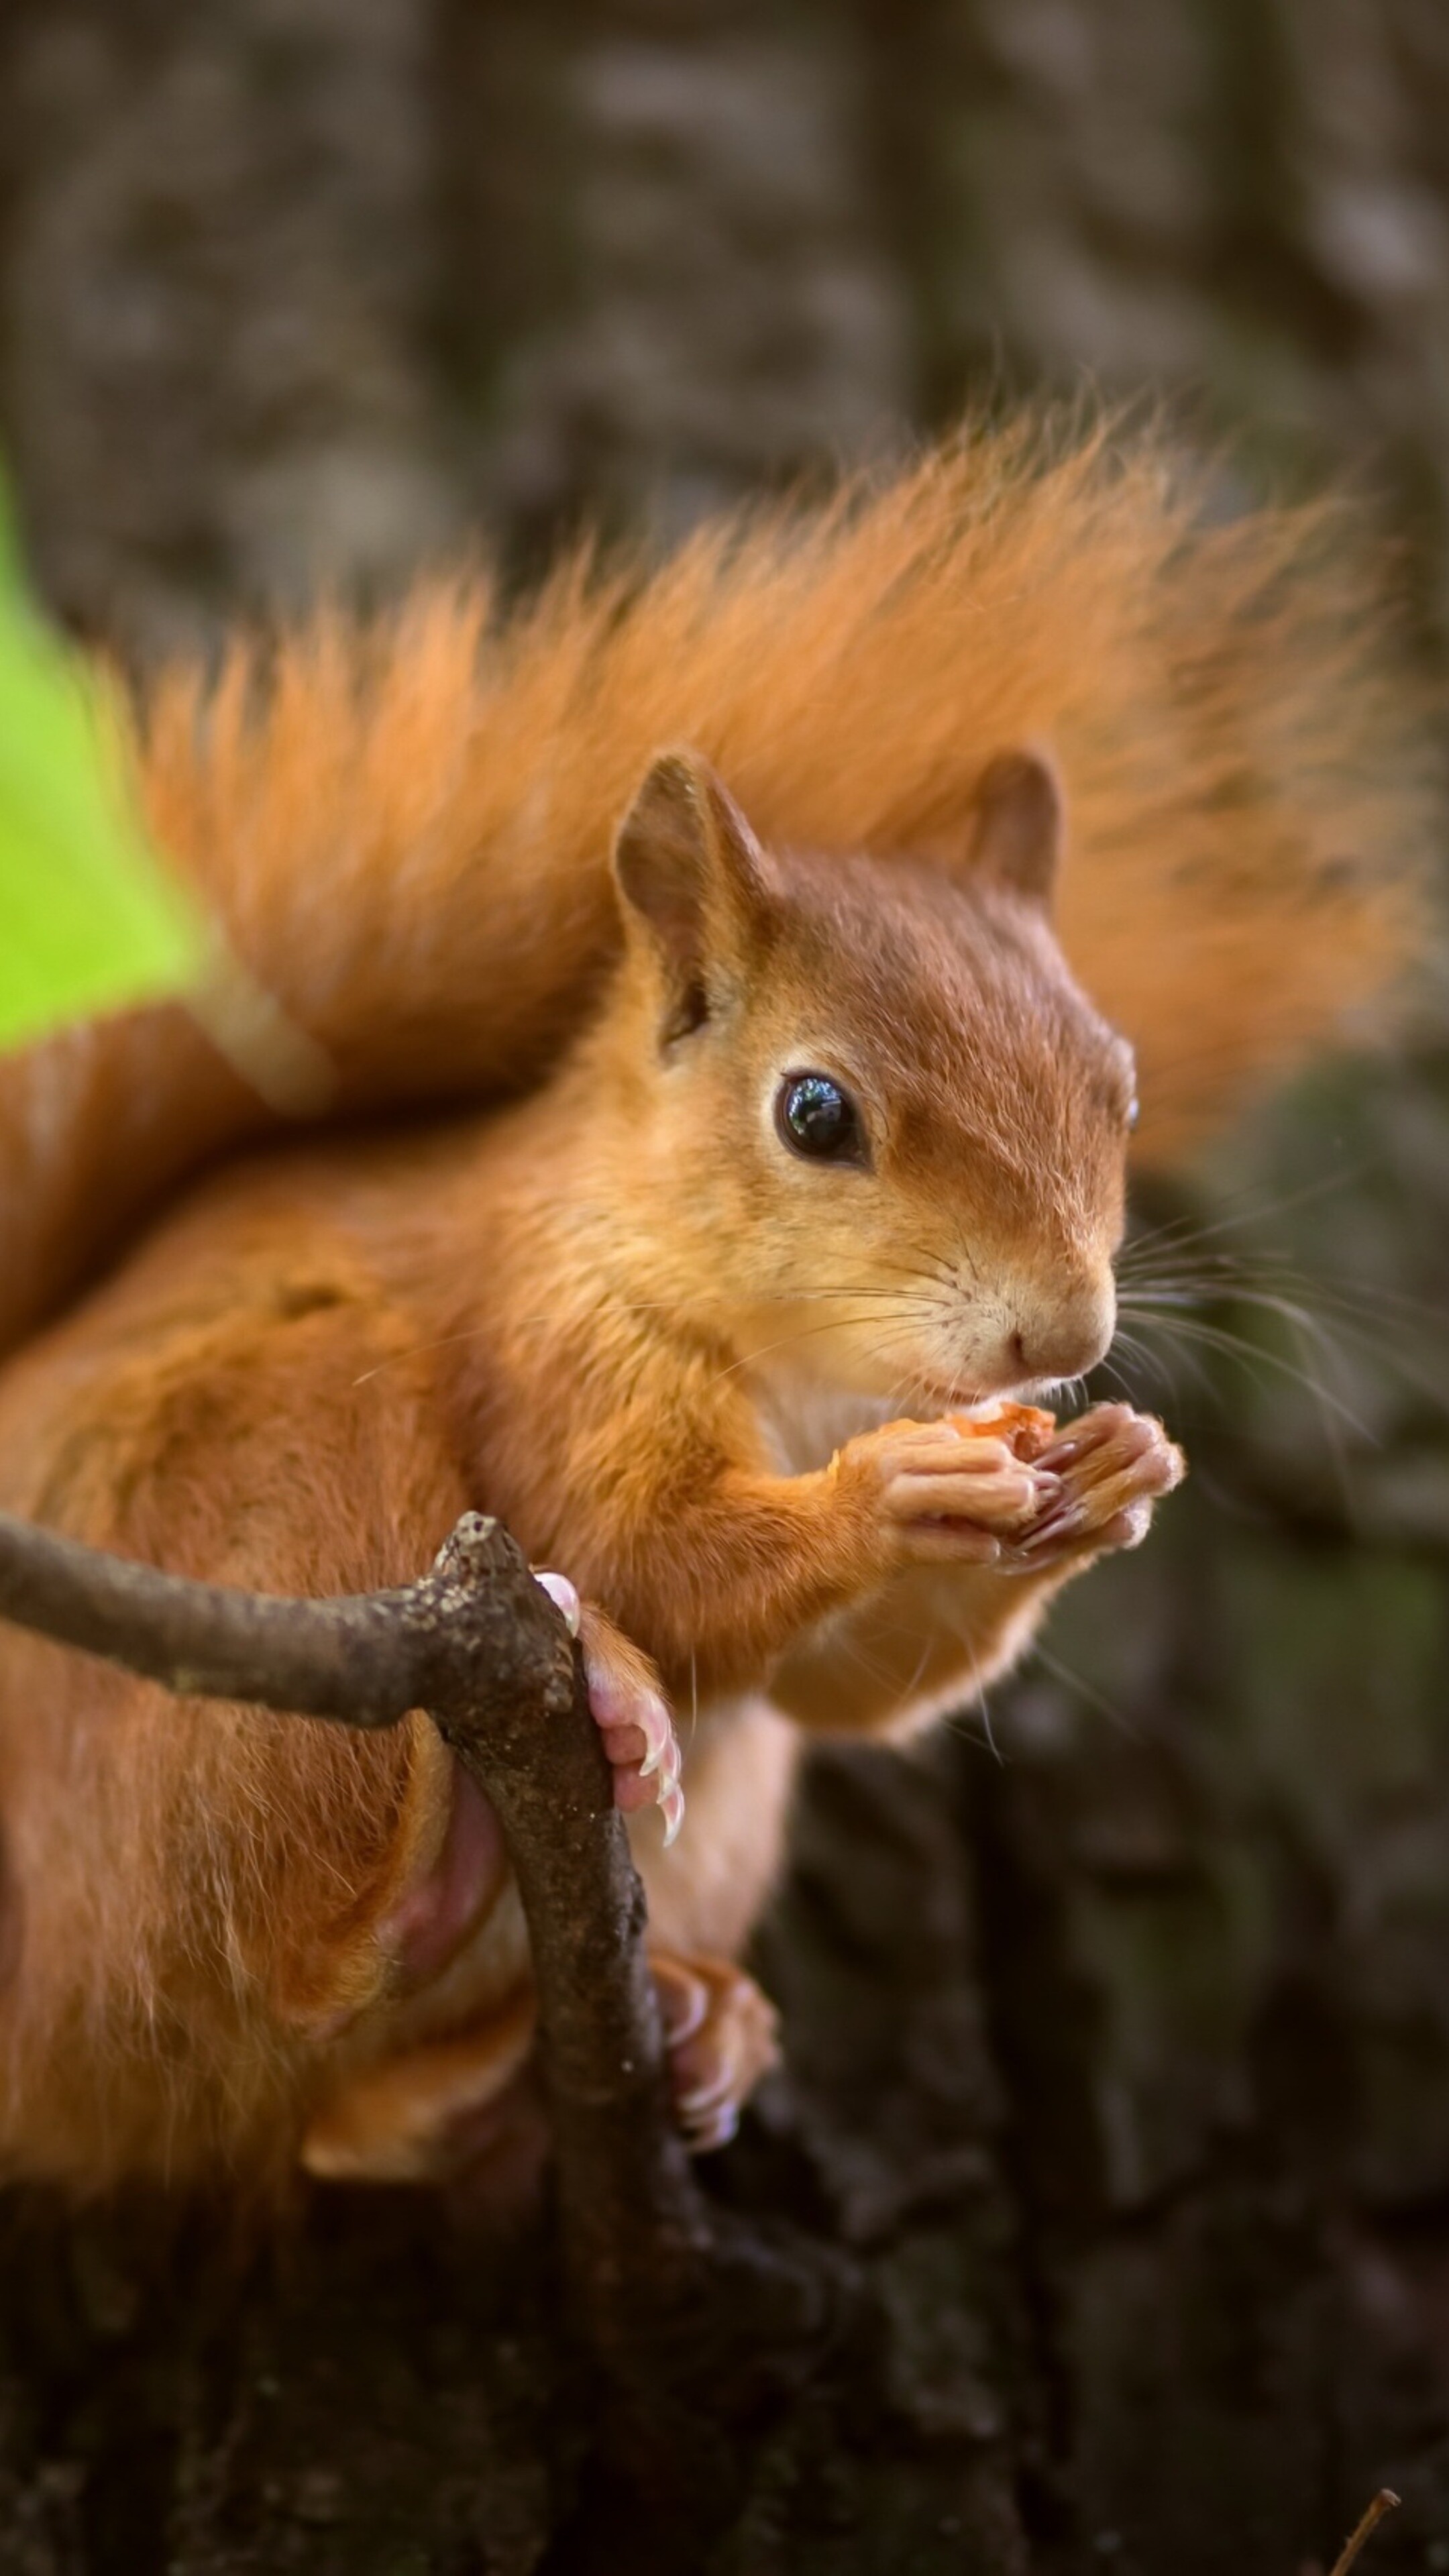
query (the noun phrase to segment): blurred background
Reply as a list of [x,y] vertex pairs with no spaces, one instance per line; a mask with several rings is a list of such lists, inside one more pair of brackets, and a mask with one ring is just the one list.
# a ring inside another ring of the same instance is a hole
[[1364,461],[1414,523],[1427,610],[1443,615],[1449,410],[1449,20],[1436,0],[793,0],[635,0],[633,7],[445,0],[7,0],[3,83],[3,424],[40,573],[67,616],[154,649],[251,603],[306,595],[321,580],[386,587],[479,528],[526,567],[581,513],[677,530],[703,509],[832,457],[888,448],[989,390],[1181,391],[1279,474]]
[[[1422,655],[1442,665],[1449,617],[1449,10],[1442,0],[635,0],[9,0],[0,23],[0,437],[35,578],[63,621],[143,662],[325,587],[372,599],[482,539],[524,581],[583,520],[671,539],[708,508],[860,456],[890,455],[961,409],[1043,391],[1157,397],[1194,441],[1232,434],[1225,498],[1352,477],[1403,551]],[[909,1767],[869,1753],[822,1760],[802,1819],[796,1871],[761,1955],[786,2008],[794,2068],[726,2169],[726,2189],[824,2210],[902,2318],[900,2435],[777,2486],[740,2567],[1015,2567],[1292,2576],[1323,2559],[1382,2480],[1406,2498],[1366,2564],[1449,2568],[1449,1084],[1444,1013],[1428,1002],[1402,1055],[1322,1076],[1232,1140],[1198,1182],[1143,1211],[1192,1304],[1131,1386],[1185,1437],[1196,1473],[1145,1551],[1081,1587],[1018,1682]],[[173,2566],[455,2564],[371,2555],[407,2474],[355,2513],[356,2466],[329,2467],[324,2432],[279,2466],[250,2414],[201,2446],[253,2557],[186,2536],[174,2488],[180,2380],[151,2376],[152,2521],[134,2521],[135,2443],[77,2397],[74,2356],[49,2381],[49,2430],[20,2399],[0,2484],[35,2569],[153,2564],[142,2548],[108,2558],[97,2531],[166,2532]],[[327,2336],[271,2322],[270,2370],[314,2390]],[[94,2333],[113,2364],[146,2329],[102,2298]],[[476,2565],[506,2566],[496,2456]],[[815,2513],[785,2550],[777,2531],[784,2486]],[[414,2429],[420,2459],[453,2439],[436,2413]],[[896,2554],[849,2554],[874,2529]]]

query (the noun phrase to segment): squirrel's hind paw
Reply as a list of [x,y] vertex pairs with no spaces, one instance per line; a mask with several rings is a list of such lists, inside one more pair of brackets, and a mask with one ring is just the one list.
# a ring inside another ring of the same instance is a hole
[[572,1634],[580,1640],[590,1707],[614,1772],[614,1803],[622,1812],[631,1813],[657,1803],[664,1822],[666,1847],[675,1839],[683,1819],[682,1760],[669,1709],[652,1663],[596,1605],[582,1602],[574,1584],[563,1574],[535,1569],[535,1577],[563,1614]]
[[662,2013],[677,2120],[691,2153],[703,2154],[724,2146],[736,2135],[741,2107],[778,2056],[775,2010],[756,1983],[732,1963],[712,1958],[655,1953],[651,1960]]

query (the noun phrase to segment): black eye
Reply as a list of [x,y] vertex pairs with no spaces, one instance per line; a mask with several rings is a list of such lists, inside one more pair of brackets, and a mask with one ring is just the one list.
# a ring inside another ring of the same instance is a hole
[[788,1075],[781,1084],[776,1103],[776,1123],[783,1142],[795,1153],[813,1159],[862,1163],[865,1159],[865,1139],[860,1117],[848,1093],[832,1078],[814,1071]]

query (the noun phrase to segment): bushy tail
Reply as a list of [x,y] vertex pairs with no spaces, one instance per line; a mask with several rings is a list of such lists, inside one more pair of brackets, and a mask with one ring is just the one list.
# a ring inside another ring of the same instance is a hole
[[[903,851],[960,831],[986,761],[1014,743],[1049,744],[1064,778],[1073,832],[1061,927],[1078,974],[1140,1054],[1143,1160],[1171,1159],[1256,1085],[1359,1016],[1405,959],[1429,814],[1419,720],[1343,513],[1331,507],[1214,519],[1207,477],[1184,477],[1156,442],[1098,427],[1065,443],[1032,424],[961,439],[891,482],[854,482],[814,511],[789,506],[705,529],[650,578],[575,556],[527,608],[503,613],[487,576],[422,587],[388,619],[363,627],[326,612],[274,648],[238,646],[214,682],[182,669],[160,680],[136,726],[137,763],[152,829],[210,901],[249,970],[333,1061],[339,1106],[485,1095],[532,1079],[575,1023],[616,935],[606,870],[611,831],[652,752],[691,742],[715,763],[765,836],[796,844]],[[0,1067],[0,1342],[46,1311],[122,1224],[209,1151],[265,1128],[269,1114],[180,1012],[156,1009],[92,1027]]]

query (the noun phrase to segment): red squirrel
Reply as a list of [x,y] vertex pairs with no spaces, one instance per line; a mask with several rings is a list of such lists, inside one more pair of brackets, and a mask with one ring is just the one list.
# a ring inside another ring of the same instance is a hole
[[[1085,453],[1045,462],[1010,444],[939,461],[808,531],[701,542],[634,598],[564,577],[514,636],[484,647],[476,613],[426,602],[384,642],[324,626],[279,661],[265,698],[239,663],[209,701],[163,687],[139,747],[152,819],[215,887],[240,953],[336,1062],[341,1104],[373,1117],[187,1178],[203,1153],[265,1131],[268,1115],[174,1012],[137,1012],[0,1068],[0,1126],[17,1251],[0,1388],[0,1506],[154,1563],[266,1590],[349,1592],[417,1574],[465,1507],[499,1512],[577,1624],[603,1738],[635,1828],[682,2122],[696,2146],[717,2144],[772,2049],[769,2010],[734,1961],[776,1870],[798,1745],[811,1729],[896,1733],[983,1686],[1023,1649],[1053,1591],[1107,1549],[1136,1543],[1182,1462],[1160,1426],[1112,1405],[1057,1428],[1030,1400],[1090,1370],[1109,1345],[1138,1057],[1154,1070],[1143,1126],[1167,1150],[1373,989],[1403,946],[1401,877],[1338,864],[1372,830],[1389,858],[1414,837],[1415,782],[1383,775],[1395,701],[1343,644],[1330,573],[1302,611],[1282,522],[1190,539],[1160,480]],[[12,1632],[0,1635],[1,2165],[95,2190],[129,2177],[427,2176],[504,2148],[529,2093],[527,1944],[495,1821],[423,1718],[381,1738],[182,1701]],[[42,1320],[121,1222],[167,1189],[171,1203],[68,1315]],[[706,749],[646,756],[715,674]],[[450,1093],[469,1105],[390,1129],[378,1111]],[[644,745],[615,842],[605,827],[621,760]],[[669,1704],[687,1740],[689,1816],[679,1839],[680,1759]],[[1066,867],[1064,800],[1048,737],[1080,813]],[[108,1117],[116,1170],[90,1199]]]

